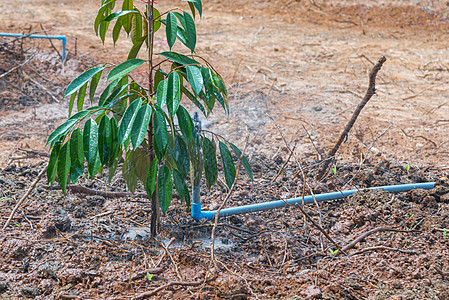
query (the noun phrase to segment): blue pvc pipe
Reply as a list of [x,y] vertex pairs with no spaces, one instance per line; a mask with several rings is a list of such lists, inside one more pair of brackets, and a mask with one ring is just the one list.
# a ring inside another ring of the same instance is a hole
[[0,36],[11,37],[25,38],[44,39],[53,39],[62,40],[62,59],[63,63],[65,61],[66,53],[66,49],[67,39],[65,36],[61,35],[53,36],[55,35],[49,35],[25,34],[5,33],[0,33]]
[[[274,201],[254,204],[224,209],[220,211],[219,216],[222,217],[253,212],[267,210],[284,207],[288,205],[292,205],[304,203],[304,204],[313,203],[313,196],[309,195],[309,196]],[[411,190],[420,188],[423,189],[432,189],[436,182],[428,182],[424,183],[407,184],[386,186],[374,187],[366,189],[353,190],[349,190],[341,192],[336,192],[314,195],[317,202],[341,199],[351,195],[358,191],[365,190],[383,190],[396,193],[399,192],[406,192]],[[215,216],[217,212],[216,210],[212,211],[201,211],[201,203],[191,203],[191,216],[197,221],[204,219],[212,220]]]

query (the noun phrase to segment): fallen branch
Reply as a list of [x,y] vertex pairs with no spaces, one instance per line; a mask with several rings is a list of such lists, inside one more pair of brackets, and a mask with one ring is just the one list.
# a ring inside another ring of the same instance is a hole
[[352,256],[360,254],[366,252],[380,250],[392,251],[396,251],[407,254],[419,254],[422,252],[418,250],[407,250],[403,249],[395,248],[384,246],[373,246],[375,247],[370,247],[362,249],[356,252],[350,254],[350,256]]
[[378,232],[409,232],[411,231],[398,230],[398,229],[382,227],[377,227],[379,228],[375,228],[366,232],[361,235],[344,247],[343,247],[342,251],[346,251],[353,248],[356,244],[360,242],[370,235],[371,235]]
[[3,231],[8,226],[12,219],[15,213],[18,208],[22,203],[25,200],[35,187],[36,185],[45,173],[47,169],[48,168],[44,167],[33,182],[30,186],[29,188],[19,201],[18,201],[5,224],[2,229]]
[[187,282],[173,281],[166,284],[157,288],[152,291],[148,292],[145,292],[135,297],[134,299],[138,300],[139,299],[146,299],[151,297],[155,295],[159,292],[169,287],[174,286],[179,286],[192,287],[199,286],[205,283],[207,283],[213,281],[218,277],[216,276],[212,277],[203,281],[191,282]]
[[12,68],[6,72],[0,75],[0,79],[1,78],[12,72],[17,69],[18,69],[28,63],[33,59],[35,55],[34,54],[32,55],[24,62],[23,63],[16,66]]
[[439,267],[435,266],[434,267],[435,271],[439,274],[444,278],[445,278],[449,277],[449,272],[445,272],[440,269]]
[[344,254],[347,255],[344,248],[342,249],[341,250],[340,247],[325,231],[322,227],[315,222],[302,208],[299,204],[296,204],[296,206],[303,214],[319,231],[325,235],[328,240],[333,243],[337,250],[338,249],[340,249],[340,251]]
[[[342,143],[345,142],[348,136],[349,132],[353,126],[362,110],[367,103],[376,92],[375,83],[376,77],[378,72],[381,68],[386,59],[383,55],[378,61],[371,71],[369,77],[369,85],[365,95],[362,101],[358,105],[351,118],[348,122],[345,128],[341,134],[339,139],[332,149],[328,154],[328,158],[334,157],[336,153],[339,149]],[[326,175],[329,165],[333,160],[325,160],[317,175],[317,180],[321,180]]]
[[[133,194],[129,192],[117,192],[103,191],[91,189],[80,185],[68,185],[67,187],[71,192],[84,194],[101,196],[107,198],[112,198],[135,197],[139,197],[148,198],[147,194],[145,193],[135,193]],[[53,187],[51,187],[47,185],[42,185],[43,188],[49,190],[61,190],[61,187],[58,185],[53,185]],[[172,198],[179,199],[179,195],[175,194],[173,194]]]

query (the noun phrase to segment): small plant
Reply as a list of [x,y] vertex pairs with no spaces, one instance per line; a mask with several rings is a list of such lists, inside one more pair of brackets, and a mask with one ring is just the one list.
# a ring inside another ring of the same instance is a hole
[[406,171],[408,172],[410,170],[410,166],[408,162],[406,166]]
[[332,256],[335,257],[335,256],[339,250],[340,249],[332,250],[330,247],[329,250]]
[[147,272],[146,275],[147,280],[150,281],[151,281],[154,274],[151,274]]
[[443,237],[448,238],[449,238],[447,234],[447,230],[445,227],[443,230]]
[[[47,143],[52,149],[47,171],[48,182],[52,184],[56,176],[64,194],[69,181],[75,183],[84,172],[86,160],[88,173],[91,178],[107,169],[109,181],[116,172],[121,160],[124,160],[121,170],[130,191],[135,192],[140,179],[152,203],[151,233],[155,236],[159,215],[159,206],[164,214],[170,206],[174,185],[182,202],[190,205],[190,194],[186,180],[190,179],[192,187],[198,186],[204,172],[205,182],[209,188],[217,181],[218,175],[217,151],[219,150],[226,184],[230,188],[237,176],[233,156],[241,157],[241,152],[235,145],[212,133],[202,131],[194,123],[184,103],[189,100],[206,118],[218,104],[228,113],[228,93],[223,79],[210,63],[195,52],[197,39],[194,19],[202,14],[202,0],[181,0],[190,8],[189,12],[177,8],[161,13],[156,9],[154,1],[143,1],[147,4],[135,3],[131,0],[122,0],[121,9],[113,13],[117,0],[102,0],[94,24],[95,31],[104,44],[108,29],[113,22],[112,38],[115,45],[123,32],[127,34],[133,45],[129,52],[127,60],[117,65],[105,64],[92,67],[73,80],[66,89],[64,98],[70,97],[68,119],[50,134]],[[154,50],[155,34],[164,26],[168,50],[155,55]],[[177,40],[189,50],[186,55],[171,50]],[[101,92],[96,91],[105,71],[107,87]],[[251,179],[252,173],[247,159],[243,156],[242,163]],[[148,74],[147,84],[139,83],[137,74]],[[147,48],[145,60],[137,57],[144,43]],[[89,107],[84,109],[87,96],[90,100]]]
[[332,169],[333,174],[335,175],[337,172],[337,167],[335,166],[333,166]]

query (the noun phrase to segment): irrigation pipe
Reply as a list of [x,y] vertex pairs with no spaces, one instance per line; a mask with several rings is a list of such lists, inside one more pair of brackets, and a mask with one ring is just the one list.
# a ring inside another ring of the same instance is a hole
[[[314,202],[313,196],[309,195],[309,196],[287,199],[241,206],[223,209],[219,212],[219,217],[223,217],[228,216],[248,213],[274,209],[302,203],[307,204]],[[358,191],[369,190],[382,190],[394,193],[405,192],[415,189],[432,189],[436,182],[427,182],[425,183],[420,183],[396,185],[374,187],[366,189],[360,189],[348,190],[341,192],[336,192],[320,194],[314,196],[317,202],[321,202],[342,199],[351,195]],[[217,211],[201,211],[201,203],[198,196],[194,194],[191,206],[191,216],[197,221],[202,219],[213,220]]]
[[62,42],[62,62],[66,61],[65,60],[66,54],[66,48],[67,40],[66,36],[60,35],[55,36],[53,35],[46,35],[30,34],[26,34],[6,33],[1,33],[0,31],[0,36],[9,37],[25,38],[42,39],[54,39],[61,40]]

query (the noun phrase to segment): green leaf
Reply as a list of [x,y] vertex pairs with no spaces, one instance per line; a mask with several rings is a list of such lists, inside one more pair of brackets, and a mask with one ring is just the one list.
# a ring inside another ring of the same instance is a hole
[[192,132],[194,129],[194,125],[192,120],[187,110],[182,106],[180,106],[176,114],[177,116],[178,122],[181,132],[188,143],[192,137]]
[[112,138],[112,134],[110,118],[105,114],[101,119],[99,125],[98,148],[100,162],[104,165],[108,163],[110,159],[112,152],[112,148],[113,148],[112,144],[116,142]]
[[120,81],[121,80],[117,79],[109,84],[104,90],[100,96],[99,100],[99,104],[100,106],[103,105],[106,100],[111,93],[115,88]]
[[47,178],[48,182],[52,187],[54,181],[57,169],[58,158],[61,146],[61,142],[57,142],[53,147],[52,151],[51,152],[49,162],[47,168]]
[[85,124],[84,126],[83,139],[83,145],[84,155],[86,158],[88,165],[92,165],[94,163],[97,156],[98,148],[98,128],[96,122],[92,119],[88,119]]
[[189,4],[189,7],[192,13],[193,18],[196,18],[196,13],[194,5],[192,2],[187,3]]
[[181,86],[181,91],[198,107],[205,116],[207,116],[207,113],[204,107],[197,99],[194,95],[183,86]]
[[[124,15],[121,19],[122,25],[126,32],[129,34],[131,29],[131,15]],[[124,0],[122,6],[122,11],[131,10],[133,10],[133,1],[131,0]]]
[[203,156],[204,166],[206,182],[209,189],[210,189],[213,184],[217,181],[218,175],[218,169],[217,164],[216,151],[214,143],[204,136],[202,140]]
[[161,26],[161,22],[160,13],[155,7],[153,7],[153,11],[154,25],[154,33],[158,31],[158,30]]
[[161,161],[163,157],[164,157],[168,143],[168,138],[167,127],[165,119],[163,112],[158,109],[153,112],[154,134],[154,146],[156,155]]
[[166,80],[164,80],[159,83],[156,96],[156,101],[157,105],[161,108],[163,108],[167,101],[167,87],[168,85]]
[[84,85],[95,75],[105,69],[105,67],[95,67],[86,71],[72,81],[68,86],[63,97],[64,98],[72,94],[80,89]]
[[131,141],[134,148],[135,150],[144,141],[145,137],[146,136],[152,113],[152,109],[150,105],[146,104],[139,109],[139,110],[136,116],[133,126],[131,130]]
[[71,161],[70,154],[70,141],[67,141],[61,148],[59,152],[57,171],[58,175],[58,181],[64,194],[66,194],[66,189],[68,181],[68,177],[70,168]]
[[78,114],[76,114],[70,118],[65,122],[55,129],[50,135],[47,141],[46,145],[51,144],[49,145],[53,145],[55,141],[59,140],[61,137],[68,133],[71,128],[78,122],[78,119],[72,118]]
[[145,61],[141,59],[130,59],[120,64],[112,69],[109,73],[107,77],[107,81],[118,79],[122,77],[130,72],[134,70],[144,63]]
[[176,113],[178,109],[180,103],[181,95],[180,89],[181,89],[180,79],[178,73],[173,71],[169,75],[167,81],[167,107],[170,114],[173,118]]
[[189,205],[190,207],[190,194],[187,186],[179,171],[175,169],[173,171],[173,179],[175,187],[178,192],[181,202],[182,203],[184,199],[188,207]]
[[197,95],[200,93],[203,87],[203,79],[202,75],[201,70],[198,66],[193,65],[189,65],[186,69],[188,82],[192,88],[193,92]]
[[[107,105],[108,107],[112,107],[112,105],[109,105],[115,102],[113,101],[116,100],[120,94],[121,94],[126,90],[128,89],[128,85],[121,85],[123,86],[118,86],[107,98],[104,102],[99,105]],[[120,97],[120,99],[124,99],[122,98]]]
[[134,166],[136,174],[141,181],[142,183],[146,183],[149,167],[149,159],[148,150],[145,149],[141,147],[136,149],[135,150],[132,160],[133,160],[132,166],[133,165]]
[[123,164],[122,169],[122,173],[128,187],[131,192],[134,193],[136,189],[137,185],[137,179],[138,179],[137,175],[135,171],[135,165],[134,167],[132,158],[134,153],[133,149],[127,153],[126,158]]
[[196,30],[194,21],[191,15],[184,11],[183,13],[185,22],[185,28],[187,35],[189,43],[189,48],[193,54],[196,44]]
[[[104,44],[107,30],[108,30],[110,23],[111,22],[103,21],[100,24],[99,31],[100,39],[101,39],[103,44]],[[109,10],[108,8],[105,13],[108,14],[111,12],[110,8]]]
[[186,178],[189,171],[190,165],[189,154],[187,145],[184,140],[180,135],[176,134],[175,137],[175,142],[174,147],[175,151],[173,157],[175,161],[177,168],[182,176],[183,180],[184,179]]
[[139,12],[135,10],[124,10],[126,11],[121,11],[109,14],[106,18],[105,18],[101,21],[109,21],[109,22],[114,20],[122,16],[124,16],[130,14],[139,14]]
[[159,162],[157,158],[154,158],[149,167],[148,172],[147,179],[145,183],[145,189],[147,193],[148,198],[151,199],[156,187],[157,174],[158,164]]
[[137,41],[137,42],[133,44],[133,46],[130,51],[128,55],[128,60],[136,58],[140,50],[143,43],[147,38],[148,37],[147,35],[142,37]]
[[83,133],[80,128],[76,128],[72,133],[70,141],[70,155],[71,159],[70,174],[71,183],[75,183],[84,172],[84,161],[83,138]]
[[158,89],[159,83],[163,81],[165,78],[165,72],[161,71],[163,70],[158,69],[155,73],[154,78],[154,91],[157,91]]
[[93,76],[90,85],[89,94],[91,103],[93,102],[96,90],[100,79],[102,74],[102,71],[99,71]]
[[201,65],[197,61],[186,56],[182,54],[174,52],[163,52],[159,54],[164,57],[182,65]]
[[114,46],[115,48],[115,45],[119,38],[121,29],[122,28],[122,24],[121,19],[118,19],[115,24],[113,28],[112,34]]
[[131,132],[132,127],[135,119],[140,108],[142,104],[142,99],[139,98],[131,103],[126,110],[121,120],[121,122],[118,129],[118,141],[120,145],[124,143],[128,138]]
[[158,175],[157,181],[158,197],[159,203],[164,215],[169,207],[171,203],[173,188],[172,179],[170,170],[166,165],[162,165],[159,170]]
[[181,0],[182,2],[186,1],[184,2],[189,2],[189,6],[192,2],[194,6],[198,11],[201,17],[202,15],[202,5],[201,0]]
[[105,2],[104,2],[100,8],[99,9],[96,17],[94,23],[94,28],[97,35],[98,35],[98,28],[101,22],[105,15],[106,10],[107,11],[109,12],[110,8],[109,5],[115,3],[115,0],[110,0]]
[[77,103],[77,107],[78,111],[81,111],[83,108],[84,101],[85,95],[87,88],[87,81],[80,89],[78,95]]
[[139,41],[142,36],[142,16],[139,14],[133,14],[131,17],[131,30],[130,34],[133,44],[135,44]]
[[170,12],[167,14],[166,25],[166,35],[168,44],[171,50],[176,40],[177,34],[177,28],[178,28],[177,24],[177,20],[175,16],[172,12]]
[[196,187],[199,183],[200,184],[203,171],[203,161],[201,153],[199,146],[195,143],[194,139],[191,139],[188,144],[189,155],[190,161],[190,178],[192,186],[192,187]]
[[236,174],[236,172],[232,157],[230,152],[228,148],[223,142],[219,142],[219,147],[222,161],[223,165],[224,173],[227,186],[230,188],[234,182]]
[[[253,181],[253,173],[250,165],[246,157],[247,156],[243,156],[241,161],[244,168],[246,172],[252,181]],[[242,155],[242,153],[233,143],[229,143],[234,152],[239,159],[241,155]]]
[[70,117],[71,113],[72,112],[75,99],[76,99],[77,94],[76,92],[72,94],[70,98],[69,105],[69,112],[68,117]]

